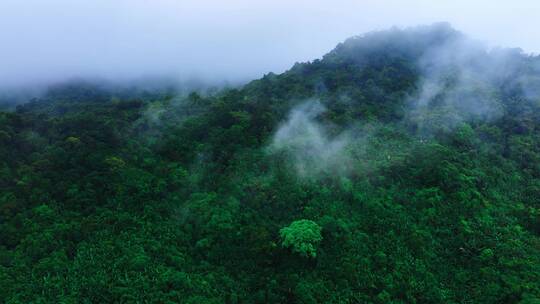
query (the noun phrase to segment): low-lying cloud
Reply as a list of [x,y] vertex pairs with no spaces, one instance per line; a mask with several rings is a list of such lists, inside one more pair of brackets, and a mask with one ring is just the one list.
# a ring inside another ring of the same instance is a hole
[[[540,101],[540,59],[517,49],[491,49],[484,44],[452,30],[449,26],[444,24],[429,28],[436,33],[451,33],[439,42],[427,45],[415,62],[419,76],[416,90],[403,101],[408,108],[404,120],[395,121],[396,126],[403,124],[415,127],[409,135],[423,139],[438,135],[448,134],[467,123],[480,122],[492,122],[506,114],[505,104],[511,99],[524,99]],[[274,153],[284,153],[299,175],[303,177],[317,177],[327,173],[339,176],[347,175],[352,172],[369,168],[369,161],[387,163],[399,161],[399,152],[383,145],[384,139],[377,139],[378,134],[370,133],[367,123],[360,118],[353,124],[337,135],[333,132],[336,128],[324,121],[325,107],[316,99],[306,101],[292,109],[286,121],[278,127],[268,150]],[[422,39],[422,33],[413,34],[419,29],[411,28],[403,31],[416,39]],[[382,147],[381,155],[373,155],[377,145]],[[403,41],[393,41],[398,49]],[[426,37],[430,37],[432,33],[428,31]]]
[[273,137],[271,145],[269,147],[269,151],[273,153],[284,153],[290,162],[295,168],[299,176],[304,177],[315,177],[325,173],[334,173],[345,174],[350,168],[351,159],[347,149],[351,141],[347,132],[332,136],[325,125],[317,119],[319,116],[326,111],[325,107],[317,100],[309,100],[292,109],[287,119],[283,124],[279,126]]
[[535,37],[539,22],[537,16],[540,6],[538,1],[528,0],[496,3],[487,0],[471,1],[460,0],[427,4],[424,0],[398,1],[313,0],[309,1],[264,0],[260,1],[234,0],[223,2],[210,0],[188,1],[158,0],[94,0],[90,1],[70,0],[1,0],[0,5],[0,35],[2,42],[0,49],[0,89],[14,86],[45,85],[73,78],[95,78],[117,81],[137,79],[147,76],[168,76],[182,79],[196,77],[209,81],[242,82],[257,78],[268,72],[279,73],[289,68],[296,62],[308,61],[320,57],[346,38],[365,32],[397,26],[402,27],[448,20],[458,29],[494,43],[522,47],[529,51],[540,52],[540,42]]
[[535,64],[527,61],[533,57],[517,49],[490,49],[484,44],[462,35],[457,35],[443,43],[431,48],[421,56],[417,63],[420,76],[416,93],[409,97],[409,101],[411,108],[407,118],[416,125],[421,135],[431,135],[436,132],[452,130],[463,123],[474,121],[491,121],[502,116],[504,111],[503,99],[508,98],[506,90],[512,89],[525,98],[535,99],[540,97],[540,78],[530,73]]

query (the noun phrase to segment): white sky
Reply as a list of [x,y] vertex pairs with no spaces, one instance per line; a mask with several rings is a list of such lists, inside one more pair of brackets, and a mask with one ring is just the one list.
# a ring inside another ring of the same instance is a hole
[[398,26],[403,27],[445,21],[472,37],[498,46],[519,47],[528,52],[540,53],[540,1],[536,0],[454,0],[450,1],[406,0],[304,0],[119,0],[0,0],[0,87],[58,81],[70,77],[99,77],[125,80],[145,75],[171,74],[186,77],[196,76],[212,80],[244,80],[259,77],[268,72],[282,72],[298,61],[305,61],[320,57],[346,38],[369,31]]

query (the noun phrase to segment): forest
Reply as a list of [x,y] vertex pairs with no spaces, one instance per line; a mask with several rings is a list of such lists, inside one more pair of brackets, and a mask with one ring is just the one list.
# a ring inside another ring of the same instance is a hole
[[118,89],[89,81],[71,81],[52,86],[43,94],[26,102],[4,103],[0,112],[0,303],[382,303],[540,303],[540,57],[515,49],[487,49],[445,23],[428,26],[372,32],[350,38],[319,59],[298,63],[282,74],[269,73],[242,86],[185,92],[167,88],[148,90],[133,88]]

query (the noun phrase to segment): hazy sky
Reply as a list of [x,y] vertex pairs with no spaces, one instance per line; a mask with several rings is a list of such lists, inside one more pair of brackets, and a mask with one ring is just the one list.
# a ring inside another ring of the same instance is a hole
[[43,82],[54,82],[70,77],[99,77],[113,79],[130,79],[145,75],[169,74],[184,77],[197,76],[206,79],[226,79],[232,81],[256,78],[268,72],[282,72],[298,61],[305,61],[320,57],[346,38],[369,31],[397,26],[402,27],[445,21],[474,38],[483,40],[493,45],[520,47],[528,52],[540,53],[540,0],[453,0],[449,1],[417,0],[357,0],[300,0],[175,0],[0,0],[0,87]]

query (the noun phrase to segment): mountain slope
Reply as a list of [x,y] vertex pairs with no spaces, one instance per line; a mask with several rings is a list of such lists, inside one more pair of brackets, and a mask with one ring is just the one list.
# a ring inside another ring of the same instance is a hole
[[18,107],[15,112],[0,112],[0,282],[1,302],[132,303],[534,303],[540,299],[540,108],[540,59],[515,50],[488,50],[445,24],[401,30],[394,29],[351,38],[320,59],[296,65],[282,75],[269,74],[238,89],[182,95],[171,92],[121,94],[85,84],[57,88],[44,97]]

